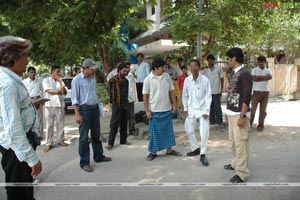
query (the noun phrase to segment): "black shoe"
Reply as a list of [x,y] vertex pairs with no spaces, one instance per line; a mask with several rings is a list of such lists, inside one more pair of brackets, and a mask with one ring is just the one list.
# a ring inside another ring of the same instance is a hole
[[231,183],[240,183],[244,182],[238,175],[234,175],[230,180]]
[[224,169],[229,170],[235,170],[234,167],[233,168],[231,164],[227,164],[229,165],[225,165],[224,168]]
[[200,154],[200,149],[198,148],[195,150],[187,153],[186,155],[190,157],[191,156],[201,155]]
[[201,162],[203,166],[208,166],[209,164],[207,159],[205,155],[206,154],[202,154],[200,157],[200,162]]

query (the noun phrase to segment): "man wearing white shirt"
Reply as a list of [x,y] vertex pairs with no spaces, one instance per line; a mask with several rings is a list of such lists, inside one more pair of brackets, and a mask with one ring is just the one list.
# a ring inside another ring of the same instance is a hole
[[65,114],[64,109],[65,105],[64,101],[64,97],[67,93],[64,83],[60,77],[60,66],[53,66],[51,70],[51,76],[43,80],[43,84],[45,95],[49,100],[45,104],[46,129],[46,145],[43,152],[48,152],[52,148],[54,131],[54,121],[56,118],[56,130],[57,136],[59,143],[59,145],[64,146],[68,145],[63,141],[65,140],[64,131],[64,116]]
[[[189,139],[192,152],[187,153],[187,156],[191,156],[200,155],[200,162],[205,166],[209,165],[208,161],[205,155],[207,148],[208,141],[209,135],[209,117],[211,102],[212,100],[210,84],[208,79],[204,75],[199,74],[200,70],[200,63],[197,59],[191,60],[190,65],[193,74],[185,79],[184,84],[182,95],[182,101],[184,109],[183,117],[186,117],[185,124],[185,129]],[[195,126],[198,119],[200,123],[199,127],[201,139],[201,151],[200,151],[195,134]]]
[[143,95],[142,93],[144,80],[150,72],[150,69],[149,64],[143,61],[144,57],[145,56],[141,53],[138,53],[136,57],[137,57],[138,63],[134,65],[134,68],[133,73],[135,73],[136,79],[136,84],[138,99],[140,102],[143,101]]
[[[28,67],[27,72],[28,74],[28,78],[24,79],[22,82],[24,84],[28,91],[30,96],[33,101],[38,98],[40,98],[44,96],[44,92],[42,82],[40,79],[36,78],[36,69],[33,67]],[[37,105],[36,104],[37,113],[39,118],[39,122],[40,136],[43,137],[43,105],[41,104]]]
[[221,105],[221,99],[224,80],[223,75],[223,71],[221,67],[215,64],[215,57],[211,54],[207,56],[208,67],[204,69],[201,73],[209,79],[212,93],[212,101],[210,109],[210,124],[212,124],[217,123],[223,133],[225,131],[225,127],[223,123],[223,117]]
[[268,81],[272,79],[272,72],[266,66],[266,57],[262,56],[259,56],[257,60],[258,62],[258,66],[252,70],[253,84],[253,93],[251,105],[251,115],[250,122],[252,127],[252,125],[255,117],[255,113],[259,102],[260,106],[259,111],[259,119],[257,129],[257,131],[262,132],[264,129],[264,120],[267,114],[266,111],[267,106],[268,102],[269,92]]
[[128,71],[129,71],[128,75],[126,76],[126,80],[127,78],[129,84],[128,85],[128,102],[129,100],[128,109],[128,119],[129,135],[133,135],[134,130],[135,132],[134,119],[134,102],[138,101],[137,100],[137,94],[136,89],[135,78],[132,72],[131,65],[131,63],[127,62]]

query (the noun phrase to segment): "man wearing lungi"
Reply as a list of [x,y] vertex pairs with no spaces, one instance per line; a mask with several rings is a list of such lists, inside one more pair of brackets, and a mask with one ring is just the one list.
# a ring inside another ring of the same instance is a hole
[[176,145],[173,128],[172,118],[174,113],[176,113],[176,99],[174,93],[174,86],[172,80],[169,75],[165,72],[165,68],[166,62],[162,59],[158,58],[153,61],[152,66],[152,71],[145,79],[143,89],[143,97],[144,105],[147,117],[149,120],[149,132],[150,136],[148,149],[150,153],[147,157],[147,161],[152,161],[157,155],[157,151],[167,149],[166,155],[181,156],[183,155],[171,148]]

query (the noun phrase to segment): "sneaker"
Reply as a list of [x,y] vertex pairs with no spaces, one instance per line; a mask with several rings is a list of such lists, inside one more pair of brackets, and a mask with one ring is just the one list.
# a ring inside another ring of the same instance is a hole
[[34,185],[38,185],[40,181],[38,180],[40,179],[33,179],[32,185],[33,184]]
[[199,155],[200,155],[200,150],[198,147],[196,150],[189,152],[186,154],[188,157]]
[[208,166],[209,164],[207,159],[205,155],[206,154],[202,154],[200,157],[200,162],[201,162],[203,166]]

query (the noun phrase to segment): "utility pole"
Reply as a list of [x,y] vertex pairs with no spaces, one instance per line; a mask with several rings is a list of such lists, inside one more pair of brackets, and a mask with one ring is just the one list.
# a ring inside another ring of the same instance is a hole
[[[202,33],[200,33],[202,32],[198,33],[197,40],[197,57],[199,60],[201,64],[202,52]],[[202,14],[202,0],[199,0],[199,6],[198,8],[199,16],[203,15]]]

